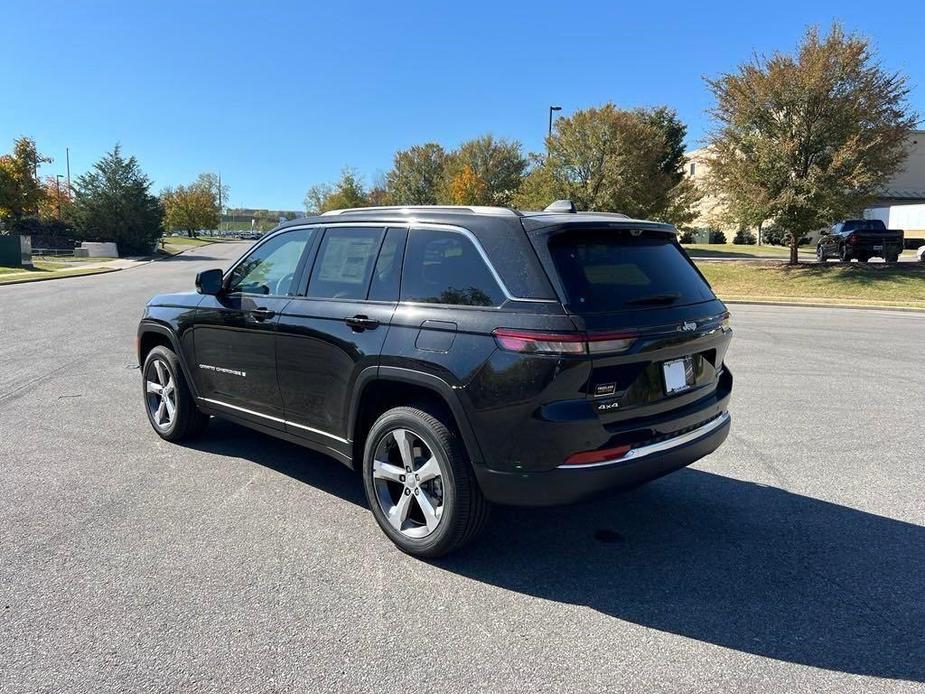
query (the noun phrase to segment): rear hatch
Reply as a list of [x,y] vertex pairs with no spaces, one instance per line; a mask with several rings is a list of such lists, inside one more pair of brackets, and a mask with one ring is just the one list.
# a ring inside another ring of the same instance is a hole
[[873,247],[876,250],[880,250],[885,246],[893,247],[896,246],[902,247],[904,235],[901,230],[860,230],[851,232],[849,238],[849,244],[856,245],[860,247],[867,248]]
[[687,409],[696,417],[697,402],[713,396],[721,380],[724,356],[731,336],[725,306],[716,298],[707,282],[676,241],[674,229],[667,225],[623,221],[604,224],[575,223],[530,231],[532,241],[576,329],[588,335],[588,358],[592,361],[585,396],[595,401],[594,408],[604,425],[614,425],[614,431],[647,418],[668,419]]

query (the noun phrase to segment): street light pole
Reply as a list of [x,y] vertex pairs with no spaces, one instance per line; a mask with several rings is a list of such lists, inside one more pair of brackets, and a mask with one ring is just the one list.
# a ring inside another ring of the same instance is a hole
[[58,219],[60,222],[62,218],[61,207],[61,201],[60,180],[64,177],[59,174],[56,177],[57,201],[57,213]]
[[71,185],[70,171],[69,160],[69,148],[66,148],[66,160],[67,182],[67,186],[68,192],[70,195]]
[[553,112],[562,110],[562,106],[549,106],[549,119],[548,132],[548,136],[551,136],[553,120]]

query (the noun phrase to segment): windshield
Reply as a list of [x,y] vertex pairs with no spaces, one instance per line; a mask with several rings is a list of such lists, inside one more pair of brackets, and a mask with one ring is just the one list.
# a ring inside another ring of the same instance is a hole
[[644,233],[634,237],[629,231],[599,230],[566,233],[555,236],[549,241],[549,250],[567,296],[569,310],[575,313],[594,313],[655,306],[683,305],[712,300],[715,296],[705,281],[672,238],[660,233]]

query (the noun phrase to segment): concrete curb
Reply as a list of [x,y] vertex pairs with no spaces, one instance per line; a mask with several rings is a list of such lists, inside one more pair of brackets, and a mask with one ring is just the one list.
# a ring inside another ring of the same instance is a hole
[[19,279],[4,280],[0,279],[0,286],[8,286],[22,284],[26,284],[83,277],[87,277],[100,274],[104,274],[116,272],[132,268],[96,268],[91,271],[82,273],[64,274],[52,274],[48,276],[17,278]]

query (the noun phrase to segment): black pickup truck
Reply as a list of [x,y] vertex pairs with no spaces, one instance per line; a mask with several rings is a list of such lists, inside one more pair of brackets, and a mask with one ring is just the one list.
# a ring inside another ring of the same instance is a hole
[[882,220],[854,219],[837,223],[823,233],[817,244],[817,258],[821,263],[832,257],[848,262],[855,258],[865,263],[873,257],[881,257],[887,262],[896,262],[903,249],[903,230],[888,230]]

